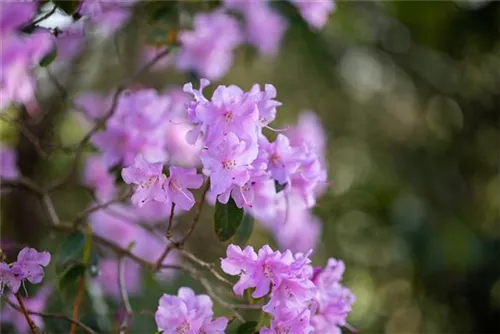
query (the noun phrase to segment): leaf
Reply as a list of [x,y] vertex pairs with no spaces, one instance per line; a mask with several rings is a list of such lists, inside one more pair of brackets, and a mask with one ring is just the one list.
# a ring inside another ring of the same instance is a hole
[[58,255],[59,253],[57,264],[59,266],[64,266],[67,262],[74,261],[80,262],[82,258],[83,251],[85,247],[86,241],[85,235],[79,231],[75,231],[68,235],[68,237],[64,240],[59,247]]
[[254,225],[254,220],[253,216],[250,215],[245,213],[243,220],[243,221],[235,234],[233,239],[235,244],[237,244],[241,246],[246,245],[252,234]]
[[42,67],[46,67],[50,65],[55,59],[57,55],[57,47],[54,47],[50,52],[43,57],[39,63],[40,66]]
[[281,184],[277,181],[275,179],[274,184],[275,182],[275,187],[276,193],[279,193],[286,188],[287,184],[288,183]]
[[54,0],[55,5],[69,15],[71,15],[76,12],[79,6],[80,1],[78,0]]
[[99,259],[97,254],[93,251],[92,250],[90,257],[88,268],[89,274],[92,277],[97,277],[99,273],[98,265]]
[[79,281],[82,276],[84,275],[87,268],[86,266],[80,263],[77,263],[68,268],[61,276],[59,279],[58,284],[58,289],[61,293],[62,292],[75,283]]
[[243,221],[244,217],[244,209],[238,208],[234,200],[230,197],[227,204],[223,204],[217,201],[216,205],[214,218],[215,228],[215,232],[217,236],[220,241],[226,241],[230,239],[236,232]]
[[245,323],[244,323],[237,328],[236,334],[253,334],[257,332],[257,328],[258,322],[256,321],[249,321]]

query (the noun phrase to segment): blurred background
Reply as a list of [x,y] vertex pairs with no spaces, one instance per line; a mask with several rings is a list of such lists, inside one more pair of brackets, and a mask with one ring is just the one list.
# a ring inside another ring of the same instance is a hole
[[[314,211],[323,223],[322,240],[314,255],[314,264],[323,264],[330,256],[346,261],[345,284],[358,296],[348,322],[362,333],[500,333],[500,131],[500,1],[341,1],[325,29],[320,32],[311,31],[296,12],[282,2],[272,2],[289,20],[289,28],[277,57],[261,58],[250,47],[238,48],[235,64],[220,84],[236,84],[247,90],[254,83],[271,83],[276,86],[281,107],[275,125],[294,124],[300,111],[311,110],[319,114],[328,137],[327,149],[330,180],[334,183],[323,196]],[[132,73],[148,35],[140,13],[134,13],[130,22],[113,36],[87,46],[87,51],[67,73],[59,75],[72,96],[83,89],[110,91],[119,80]],[[37,212],[41,211],[29,194],[2,197],[2,239],[18,243],[51,245]],[[39,180],[49,179],[68,171],[73,158],[63,152],[54,153],[49,160],[37,159],[31,144],[11,125],[0,121],[2,141],[16,145],[21,169],[27,175]],[[53,115],[32,128],[42,138],[55,138],[68,145],[77,142],[85,131],[79,119],[67,115],[68,106],[53,90],[41,87],[44,103]],[[188,247],[206,261],[215,261],[224,254],[225,246],[216,241],[210,220],[213,211],[207,209],[203,220]],[[136,308],[155,310],[159,293],[175,291],[178,286],[197,283],[181,275],[170,286],[148,279],[142,296],[131,298]],[[85,192],[69,187],[54,194],[54,202],[63,219],[86,207],[91,198]],[[182,74],[160,69],[140,79],[141,84],[160,89],[191,80]],[[137,316],[133,325],[143,332],[155,332],[152,316]],[[255,246],[273,242],[270,236],[257,226],[249,242]],[[71,85],[75,73],[82,79]]]

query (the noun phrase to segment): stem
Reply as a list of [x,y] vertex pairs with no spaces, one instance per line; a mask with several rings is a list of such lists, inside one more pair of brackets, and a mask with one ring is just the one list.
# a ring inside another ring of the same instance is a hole
[[36,334],[38,333],[37,328],[30,316],[25,306],[19,293],[16,293],[15,295],[21,310],[25,317],[27,321],[30,328],[32,334]]
[[120,333],[128,333],[128,328],[129,320],[132,318],[133,312],[129,299],[126,289],[125,282],[125,258],[123,257],[119,260],[118,269],[118,281],[120,293],[123,303],[123,305],[126,311],[126,314],[120,326]]
[[172,234],[171,230],[174,216],[175,203],[172,202],[171,210],[169,219],[166,232],[166,236],[168,240],[172,241],[171,238],[172,238]]
[[196,209],[195,216],[193,219],[193,221],[185,235],[179,242],[180,245],[183,245],[192,233],[194,230],[200,218],[201,214],[205,201],[206,195],[210,187],[210,182],[208,179],[205,183],[201,196],[200,200]]
[[[85,273],[80,279],[78,287],[77,295],[73,307],[73,311],[72,318],[78,320],[78,316],[83,295],[85,284]],[[71,334],[76,334],[77,326],[75,323],[72,323],[70,331]]]

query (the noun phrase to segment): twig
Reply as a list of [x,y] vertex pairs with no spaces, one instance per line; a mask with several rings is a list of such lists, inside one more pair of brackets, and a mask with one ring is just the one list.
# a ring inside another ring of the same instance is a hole
[[133,311],[129,299],[126,289],[125,278],[125,258],[123,257],[119,259],[118,268],[118,282],[120,293],[121,298],[123,302],[123,305],[126,311],[126,314],[121,324],[120,329],[120,333],[128,333],[128,324],[131,319],[133,315]]
[[[70,323],[75,324],[79,327],[83,329],[86,333],[91,334],[95,334],[95,332],[90,328],[84,324],[79,321],[67,316],[68,315],[62,314],[55,314],[51,313],[39,312],[28,310],[26,308],[26,312],[30,315],[32,315],[39,316],[45,318],[59,319],[64,320]],[[11,307],[16,310],[20,312],[23,312],[21,308],[13,303],[11,301],[4,297],[2,297],[5,302]]]
[[199,201],[198,205],[196,208],[195,216],[194,217],[192,223],[189,227],[188,230],[185,235],[178,243],[182,246],[193,232],[200,218],[201,214],[205,201],[206,195],[210,187],[210,182],[211,181],[207,180],[202,191],[201,197]]
[[222,276],[216,269],[214,264],[212,263],[205,262],[202,260],[198,258],[193,254],[189,252],[184,249],[181,249],[180,252],[189,259],[204,268],[208,269],[212,274],[212,275],[220,281],[230,286],[233,286],[233,283],[232,283]]
[[60,220],[56,210],[55,209],[53,202],[49,194],[45,193],[42,197],[49,216],[51,220],[52,225],[58,225],[60,224]]
[[[75,319],[78,319],[78,317],[84,291],[85,285],[85,274],[83,274],[80,279],[79,281],[77,295],[75,301],[73,305],[73,313],[72,317]],[[70,334],[76,334],[77,326],[75,323],[72,323],[70,330]]]
[[85,147],[90,141],[93,135],[106,125],[107,121],[114,115],[120,97],[124,90],[128,88],[140,75],[146,72],[162,58],[170,52],[171,48],[166,48],[148,63],[136,72],[127,80],[122,84],[118,86],[113,96],[111,106],[104,116],[98,120],[94,126],[89,130],[80,142],[77,148],[74,160],[71,168],[67,175],[48,184],[45,188],[47,191],[51,191],[63,185],[71,179],[73,178],[76,173]]
[[109,201],[104,203],[100,203],[84,210],[77,214],[75,219],[75,223],[76,222],[86,217],[92,213],[99,210],[108,208],[110,206],[116,203],[122,202],[124,200],[131,196],[130,188],[128,188],[123,194]]
[[30,316],[18,291],[15,295],[18,302],[20,308],[25,317],[28,324],[30,328],[30,330],[32,334],[36,334],[38,333],[37,328]]
[[27,190],[35,194],[36,196],[41,197],[45,194],[44,193],[36,183],[30,179],[25,177],[21,177],[15,180],[2,180],[1,184],[0,184],[2,188],[22,188]]
[[169,241],[172,241],[172,231],[171,233],[172,224],[174,216],[175,203],[172,202],[171,206],[171,210],[169,218],[166,232],[166,236]]
[[43,159],[47,159],[49,155],[44,151],[40,142],[36,136],[27,128],[20,122],[16,120],[12,119],[5,115],[0,115],[0,119],[14,126],[17,126],[22,133],[32,144],[37,154]]

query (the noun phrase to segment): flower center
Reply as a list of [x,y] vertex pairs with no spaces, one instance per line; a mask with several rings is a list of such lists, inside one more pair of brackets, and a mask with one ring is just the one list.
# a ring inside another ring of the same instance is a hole
[[189,332],[190,328],[190,323],[188,321],[184,321],[176,330],[176,334],[187,334]]
[[227,170],[232,170],[236,165],[236,164],[235,160],[224,160],[222,163],[223,168]]
[[231,122],[234,118],[234,114],[232,112],[228,111],[227,110],[224,114],[225,122],[227,123]]
[[159,182],[159,176],[155,176],[151,177],[147,180],[141,183],[140,186],[143,188],[150,188],[157,182]]

